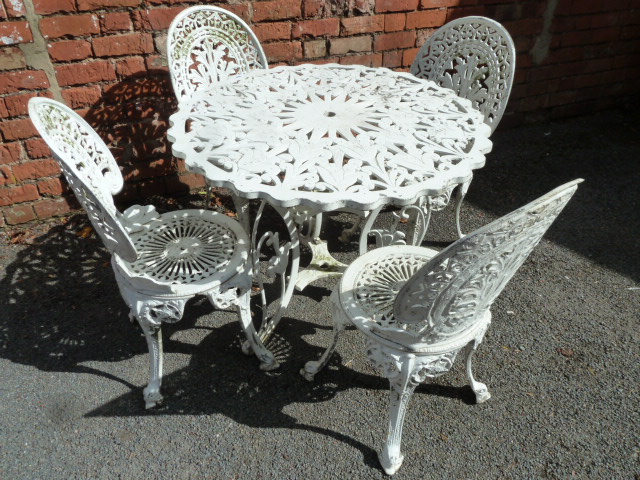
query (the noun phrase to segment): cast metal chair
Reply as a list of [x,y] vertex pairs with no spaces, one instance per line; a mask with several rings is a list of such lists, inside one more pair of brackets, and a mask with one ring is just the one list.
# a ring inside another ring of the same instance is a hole
[[[231,12],[215,6],[193,6],[179,13],[172,22],[168,31],[167,52],[170,75],[175,94],[179,102],[189,98],[197,91],[215,88],[216,84],[230,76],[242,74],[253,69],[268,68],[267,58],[258,39],[247,24],[239,17]],[[234,202],[240,214],[246,207],[246,203],[234,195]],[[205,207],[209,207],[213,185],[207,183],[207,193]]]
[[[488,18],[476,16],[471,16],[453,20],[440,28],[429,37],[418,53],[410,69],[411,73],[417,77],[433,81],[439,85],[451,89],[458,95],[469,100],[485,116],[485,123],[494,131],[503,116],[513,84],[516,57],[514,43],[508,32],[500,23]],[[422,198],[419,204],[431,212],[441,210],[447,206],[453,193],[454,187],[438,198]],[[455,198],[455,208],[456,226],[459,237],[463,236],[460,225],[460,209],[471,182],[471,180],[457,186]]]
[[472,354],[481,342],[491,320],[491,305],[540,240],[543,235],[573,195],[582,179],[578,179],[559,187],[530,203],[458,240],[439,253],[431,249],[404,245],[390,246],[370,251],[350,265],[331,296],[334,312],[334,336],[332,342],[318,361],[308,362],[300,373],[310,381],[327,363],[336,346],[340,332],[351,323],[365,335],[367,356],[389,379],[391,386],[387,443],[378,455],[386,474],[394,474],[404,461],[400,449],[404,417],[409,400],[417,384],[449,372],[458,353],[464,349],[466,356],[466,370],[477,404],[488,400],[490,395],[486,385],[474,379],[471,367]]
[[108,148],[92,128],[75,112],[57,101],[45,98],[34,98],[29,101],[29,115],[35,126],[52,151],[77,198],[86,211],[94,228],[112,255],[111,262],[121,294],[130,309],[130,316],[136,318],[145,334],[151,356],[150,380],[143,393],[147,409],[162,401],[160,390],[162,378],[162,347],[161,322],[175,323],[181,319],[187,300],[198,295],[204,295],[219,309],[235,308],[248,341],[265,371],[279,366],[274,357],[260,341],[252,324],[249,303],[252,276],[249,258],[249,238],[238,222],[224,215],[204,210],[184,210],[160,214],[151,206],[134,205],[121,213],[114,207],[113,196],[123,188],[123,177]]

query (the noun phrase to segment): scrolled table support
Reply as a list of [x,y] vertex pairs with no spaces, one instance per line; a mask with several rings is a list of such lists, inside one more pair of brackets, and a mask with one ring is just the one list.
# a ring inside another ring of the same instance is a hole
[[[258,333],[260,340],[265,344],[278,324],[292,297],[299,270],[300,252],[300,243],[298,229],[292,215],[287,208],[273,207],[283,219],[289,237],[289,242],[281,243],[279,231],[267,230],[258,239],[258,230],[266,202],[262,201],[256,215],[251,235],[252,249],[253,276],[260,291],[262,314],[261,324]],[[260,254],[265,246],[273,249],[273,256],[268,259],[265,275],[268,280],[277,280],[281,294],[275,301],[275,312],[269,317],[269,303],[263,277],[260,271]],[[244,353],[249,354],[253,351],[248,342],[244,342],[242,349]]]

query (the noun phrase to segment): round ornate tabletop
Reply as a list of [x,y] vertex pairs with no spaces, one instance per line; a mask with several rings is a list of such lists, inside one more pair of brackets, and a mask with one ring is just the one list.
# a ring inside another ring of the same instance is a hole
[[279,207],[307,206],[317,211],[328,211],[346,207],[369,210],[384,204],[406,205],[425,195],[439,195],[449,187],[470,180],[473,170],[484,166],[484,154],[491,150],[490,130],[480,112],[474,109],[469,101],[456,96],[454,92],[408,74],[387,69],[334,65],[285,66],[234,76],[207,91],[197,92],[188,100],[180,103],[178,112],[171,116],[168,136],[173,143],[174,156],[185,159],[188,170],[204,174],[210,183],[231,189],[243,198],[262,198]]

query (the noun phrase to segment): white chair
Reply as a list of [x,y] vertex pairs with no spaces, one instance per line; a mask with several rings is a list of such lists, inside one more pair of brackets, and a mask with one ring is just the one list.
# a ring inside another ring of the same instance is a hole
[[490,398],[486,385],[475,380],[471,368],[472,353],[478,347],[491,320],[490,307],[510,279],[525,260],[577,189],[578,179],[554,190],[534,201],[460,239],[439,253],[431,249],[404,245],[390,246],[370,251],[350,265],[332,295],[334,314],[334,335],[332,343],[317,362],[308,362],[300,373],[310,381],[325,366],[335,348],[339,333],[350,323],[366,336],[366,348],[368,357],[390,381],[391,389],[387,442],[378,457],[386,473],[391,475],[397,471],[403,460],[400,447],[404,417],[410,397],[418,384],[449,371],[458,353],[466,349],[466,371],[478,404]]
[[[486,124],[494,131],[502,117],[506,107],[511,90],[514,76],[516,55],[513,41],[507,30],[499,23],[486,17],[472,16],[457,19],[448,23],[440,28],[429,37],[418,53],[411,67],[411,73],[417,77],[433,81],[439,85],[451,89],[458,95],[469,100],[484,115]],[[442,197],[421,199],[421,205],[432,212],[440,210],[447,206],[455,187],[446,192]],[[456,225],[459,237],[463,236],[460,225],[460,208],[472,180],[457,187],[455,202]]]
[[[241,74],[253,69],[268,68],[267,59],[258,39],[247,24],[240,18],[231,12],[215,6],[193,6],[179,13],[172,22],[168,30],[167,47],[168,62],[171,79],[175,94],[179,102],[189,98],[197,91],[209,88],[215,88],[215,85],[229,76]],[[234,196],[234,201],[240,215],[247,203]],[[212,185],[207,183],[206,209],[211,199]]]
[[239,223],[225,215],[203,210],[182,210],[159,215],[153,206],[133,206],[121,213],[115,207],[112,197],[123,188],[123,177],[109,149],[95,132],[78,114],[59,102],[44,98],[34,98],[29,101],[29,116],[57,159],[70,186],[87,213],[96,231],[112,255],[111,262],[121,294],[130,309],[130,315],[136,318],[145,334],[151,356],[150,381],[143,393],[147,409],[161,402],[162,354],[161,322],[174,323],[181,319],[186,301],[197,295],[206,295],[215,307],[222,309],[235,307],[246,336],[264,371],[278,367],[274,357],[259,340],[251,320],[249,297],[251,286],[251,268],[249,259],[249,238]]

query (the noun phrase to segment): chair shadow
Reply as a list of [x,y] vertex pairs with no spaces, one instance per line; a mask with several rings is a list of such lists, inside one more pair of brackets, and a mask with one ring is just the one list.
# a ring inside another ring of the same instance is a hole
[[[293,318],[285,317],[268,345],[282,365],[275,372],[262,372],[255,357],[242,355],[240,344],[243,336],[234,312],[219,312],[223,318],[222,325],[199,325],[198,319],[215,311],[208,301],[194,300],[187,305],[183,319],[179,323],[163,325],[164,354],[178,353],[190,356],[189,365],[165,376],[163,381],[164,407],[151,411],[144,410],[141,385],[136,385],[129,380],[87,365],[91,362],[123,362],[142,355],[148,358],[146,343],[138,325],[129,321],[127,307],[121,299],[113,274],[108,253],[97,237],[80,235],[89,224],[86,215],[76,215],[63,224],[52,227],[21,250],[0,279],[4,313],[0,325],[0,357],[44,371],[89,374],[120,383],[130,389],[127,393],[84,415],[88,417],[155,415],[195,415],[222,414],[241,424],[259,428],[282,428],[312,431],[345,443],[361,451],[365,462],[373,467],[377,465],[376,451],[358,440],[323,427],[304,424],[284,412],[293,403],[320,403],[330,401],[337,393],[352,389],[388,390],[388,383],[383,377],[355,371],[341,364],[341,357],[337,352],[324,372],[311,384],[298,374],[305,361],[319,357],[322,349],[308,344],[304,338],[328,327]],[[471,398],[465,387],[437,386],[422,386],[418,394],[445,396],[466,402]],[[186,329],[204,329],[210,331],[199,344],[183,343],[176,334]],[[329,290],[323,287],[308,287],[319,301],[328,295]]]
[[[498,128],[492,138],[494,149],[487,157],[486,166],[476,172],[465,201],[499,217],[566,182],[580,177],[586,179],[559,218],[545,235],[547,239],[574,251],[605,267],[609,268],[640,282],[640,262],[629,261],[629,253],[639,252],[638,235],[640,228],[640,217],[638,210],[640,203],[640,168],[636,165],[640,153],[640,115],[637,108],[630,108],[601,112],[597,115],[554,121],[511,129]],[[467,219],[463,223],[463,229],[468,232],[486,223],[486,219]]]

